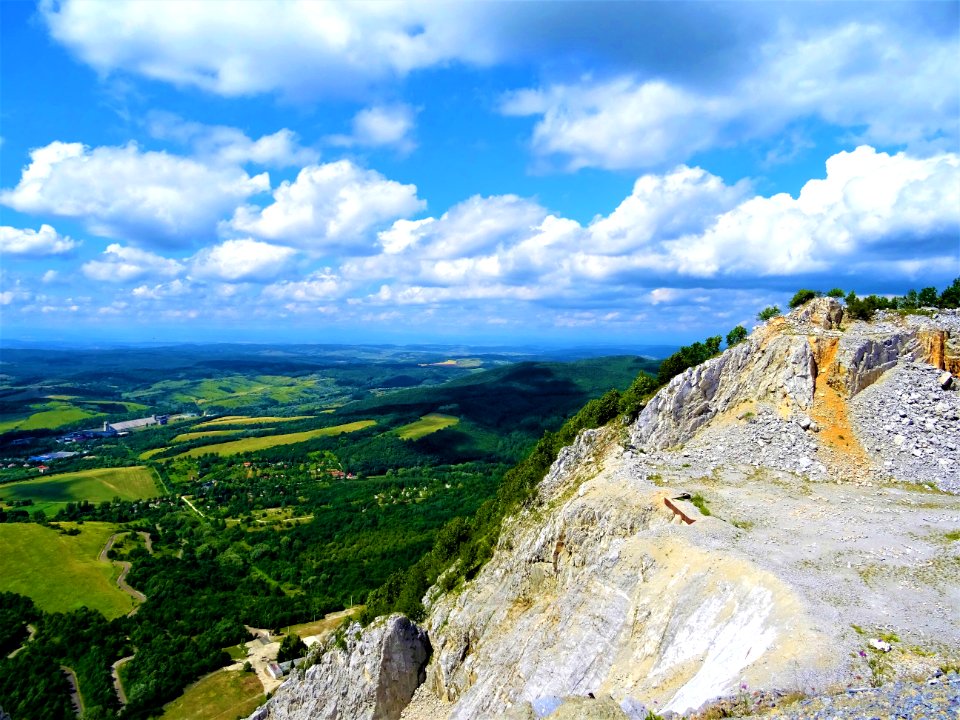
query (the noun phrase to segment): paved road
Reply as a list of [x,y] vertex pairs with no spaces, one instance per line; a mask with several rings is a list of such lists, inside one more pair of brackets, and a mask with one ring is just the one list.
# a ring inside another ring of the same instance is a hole
[[119,668],[127,662],[133,659],[134,655],[131,655],[120,659],[113,663],[111,668],[111,672],[113,679],[113,683],[119,700],[122,706],[127,704],[127,699],[119,673]]
[[61,669],[66,676],[71,686],[71,701],[73,705],[76,716],[80,718],[83,712],[83,703],[79,688],[79,684],[75,673],[73,669],[64,665],[60,665]]
[[[99,556],[99,560],[105,562],[112,562],[121,567],[121,572],[117,580],[117,584],[119,588],[141,603],[147,599],[143,593],[133,588],[127,583],[125,578],[132,566],[130,562],[126,561],[111,561],[108,557],[108,553],[117,539],[122,535],[127,534],[124,532],[119,532],[112,535],[107,541]],[[127,616],[131,616],[137,612],[139,605],[132,610]]]

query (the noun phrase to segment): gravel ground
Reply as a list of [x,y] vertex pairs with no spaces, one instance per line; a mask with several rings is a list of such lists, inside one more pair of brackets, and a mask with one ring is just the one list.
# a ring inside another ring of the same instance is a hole
[[937,680],[936,684],[920,683],[895,683],[880,688],[856,692],[849,692],[834,696],[820,697],[804,700],[790,707],[757,717],[787,720],[955,720],[960,717],[960,677],[953,673]]
[[937,379],[943,372],[929,365],[918,363],[903,363],[884,374],[880,381],[860,392],[850,402],[851,414],[858,437],[868,452],[879,457],[885,472],[902,480],[935,483],[943,490],[960,494],[960,391],[941,389]]

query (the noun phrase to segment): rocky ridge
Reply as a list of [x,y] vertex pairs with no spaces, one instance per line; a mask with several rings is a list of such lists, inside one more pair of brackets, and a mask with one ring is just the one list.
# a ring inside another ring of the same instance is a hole
[[[646,711],[686,713],[742,687],[811,694],[900,678],[929,677],[946,664],[960,662],[956,609],[960,603],[960,515],[960,499],[956,495],[958,391],[943,387],[942,372],[959,366],[960,317],[954,311],[933,316],[881,316],[877,323],[844,323],[842,305],[823,298],[766,325],[740,345],[674,379],[651,402],[632,426],[585,432],[557,458],[531,506],[507,521],[493,557],[474,580],[449,595],[430,592],[426,628],[433,650],[424,681],[401,716],[410,720],[499,717],[645,717]],[[324,694],[340,686],[325,682]]]

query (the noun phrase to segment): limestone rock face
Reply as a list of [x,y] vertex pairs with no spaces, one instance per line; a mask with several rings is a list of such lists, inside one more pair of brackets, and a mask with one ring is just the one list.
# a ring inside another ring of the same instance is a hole
[[[960,336],[960,313],[943,313],[940,317],[881,315],[874,323],[845,322],[839,304],[824,298],[768,323],[741,344],[674,379],[652,399],[633,426],[585,432],[560,453],[530,506],[506,521],[493,556],[476,577],[453,594],[428,593],[426,625],[434,651],[425,683],[401,717],[411,720],[542,717],[537,708],[554,707],[573,716],[633,717],[632,708],[649,707],[658,713],[691,711],[714,699],[749,689],[823,688],[860,682],[866,673],[864,640],[851,627],[889,627],[934,657],[960,645],[953,609],[960,598],[960,575],[940,565],[945,530],[960,526],[958,496],[894,483],[898,479],[915,480],[912,468],[940,468],[953,454],[954,393],[929,380],[929,349],[920,338]],[[891,423],[876,406],[853,401],[877,397],[940,414],[930,431],[928,419],[897,414],[897,431],[909,420],[917,435],[912,464],[875,454],[867,423]],[[920,435],[945,433],[930,461]],[[679,498],[700,493],[710,514]],[[918,662],[902,651],[890,664]],[[959,544],[945,552],[956,559]]]
[[892,313],[881,313],[874,323],[854,322],[843,330],[839,329],[843,316],[842,306],[833,298],[817,298],[786,316],[775,318],[742,343],[722,354],[677,376],[647,405],[631,430],[634,442],[661,449],[682,444],[715,418],[730,413],[752,412],[758,402],[773,406],[783,418],[811,411],[819,374],[828,375],[830,386],[846,400],[868,387],[901,360],[921,359],[947,371],[960,364],[960,315],[947,310],[934,318],[920,315],[902,317]]
[[[773,575],[742,560],[689,543],[664,503],[666,495],[618,460],[611,449],[609,433],[582,437],[572,452],[556,463],[542,485],[537,510],[514,519],[504,532],[494,557],[464,593],[437,599],[432,609],[428,628],[435,650],[426,681],[430,692],[449,703],[449,718],[483,718],[500,716],[508,708],[552,696],[612,695],[617,704],[635,706],[648,701],[655,686],[663,710],[685,711],[731,688],[743,677],[758,685],[770,680],[771,667],[816,664],[824,640],[814,631],[792,592]],[[784,632],[787,627],[819,641],[799,646]],[[756,660],[773,655],[777,661],[766,665]]]
[[344,637],[346,650],[331,641],[322,651],[316,663],[308,669],[302,679],[296,676],[281,685],[272,699],[250,716],[250,720],[391,720],[397,718],[425,677],[424,668],[430,653],[430,644],[425,632],[401,614],[380,618],[363,631],[358,624],[350,625]]
[[844,315],[844,309],[840,302],[830,297],[815,299],[799,307],[795,312],[795,317],[799,323],[803,323],[826,330],[835,330],[840,328]]

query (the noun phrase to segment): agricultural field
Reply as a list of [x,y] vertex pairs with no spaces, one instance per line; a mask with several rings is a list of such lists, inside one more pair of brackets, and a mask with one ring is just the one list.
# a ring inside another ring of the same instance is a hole
[[305,415],[300,415],[296,416],[285,417],[265,416],[254,417],[244,416],[226,416],[200,423],[194,428],[205,428],[210,427],[238,425],[242,426],[281,423],[309,419],[313,416]]
[[281,404],[295,403],[325,390],[332,382],[325,378],[313,376],[303,377],[293,377],[278,375],[260,375],[254,376],[228,375],[220,377],[191,380],[168,380],[158,382],[145,389],[128,393],[127,397],[150,402],[165,400],[199,406],[215,406],[225,408],[242,408],[265,401]]
[[[233,430],[217,430],[195,431],[179,434],[172,439],[172,442],[177,443],[187,442],[200,439],[209,438],[220,438],[234,436],[241,432],[241,427]],[[262,428],[265,430],[272,430],[272,428]]]
[[86,500],[94,504],[117,497],[123,500],[135,500],[156,497],[163,494],[154,471],[144,466],[104,468],[41,476],[33,479],[0,485],[0,495],[5,501],[32,500],[31,513],[41,509],[50,517],[68,503]]
[[300,443],[316,438],[333,436],[357,431],[376,424],[376,420],[360,420],[351,423],[295,433],[246,438],[227,442],[201,446],[187,451],[175,457],[197,457],[207,454],[213,454],[224,456],[257,451],[285,445]]
[[[14,592],[30,597],[45,612],[67,612],[85,606],[100,611],[109,619],[126,614],[135,607],[132,598],[116,586],[120,569],[112,563],[99,561],[99,555],[108,539],[116,530],[116,525],[100,522],[87,522],[80,526],[81,534],[71,536],[59,533],[56,529],[25,523],[0,524],[0,591]],[[73,523],[65,523],[64,528],[79,527]]]
[[443,429],[459,423],[459,417],[437,413],[432,413],[423,416],[418,420],[398,428],[396,431],[400,438],[406,440],[416,440]]
[[181,697],[167,704],[163,709],[162,720],[232,720],[237,717],[245,717],[252,713],[264,700],[263,686],[255,673],[232,670],[220,670],[205,677],[187,688]]
[[34,404],[29,407],[35,412],[19,414],[12,417],[7,416],[0,420],[0,434],[16,430],[31,430],[54,429],[77,422],[94,418],[102,417],[101,413],[91,411],[68,402],[57,400],[52,400],[48,402]]

